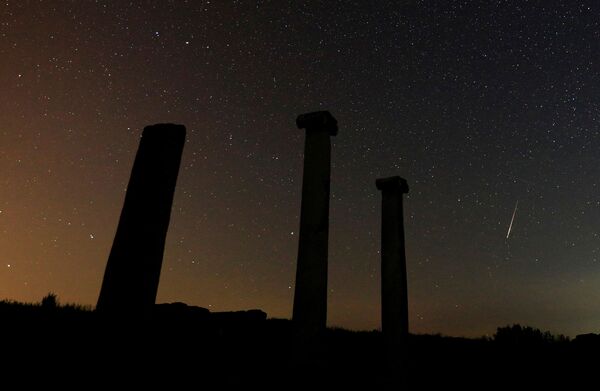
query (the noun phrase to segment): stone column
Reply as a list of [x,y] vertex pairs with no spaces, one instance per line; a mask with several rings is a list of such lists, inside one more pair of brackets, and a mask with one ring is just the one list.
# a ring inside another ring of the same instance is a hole
[[185,138],[186,131],[184,125],[166,124],[155,124],[144,129],[134,163],[113,245],[109,256],[97,305],[97,311],[125,314],[139,314],[151,309],[155,302],[159,281],[166,236],[168,228],[174,194]]
[[297,266],[293,313],[294,336],[297,344],[314,340],[326,327],[327,303],[328,244],[331,153],[331,142],[330,137],[336,135],[338,130],[336,119],[327,111],[302,114],[296,120],[298,128],[306,130],[305,143],[301,209]]
[[408,302],[405,245],[403,221],[403,194],[408,193],[408,186],[406,180],[397,176],[376,180],[376,186],[382,193],[381,257],[381,279],[382,331],[387,357],[388,364],[395,366],[398,374],[404,372],[407,356],[408,332]]

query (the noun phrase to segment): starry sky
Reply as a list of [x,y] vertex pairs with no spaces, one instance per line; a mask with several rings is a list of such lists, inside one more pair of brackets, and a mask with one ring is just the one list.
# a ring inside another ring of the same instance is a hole
[[380,176],[402,175],[412,188],[404,200],[411,332],[469,336],[492,335],[496,327],[515,322],[569,335],[600,331],[600,141],[598,128],[600,85],[600,5],[593,1],[156,1],[85,1],[3,1],[0,6],[0,298],[37,302],[51,290],[64,302],[95,305],[142,128],[156,122],[183,123],[189,129],[171,219],[157,302],[181,301],[216,311],[261,308],[273,317],[291,317],[296,263],[304,135],[294,124],[298,113],[329,109],[339,122],[339,134],[333,140],[330,228],[328,325],[359,329],[380,328],[380,195],[373,182]]

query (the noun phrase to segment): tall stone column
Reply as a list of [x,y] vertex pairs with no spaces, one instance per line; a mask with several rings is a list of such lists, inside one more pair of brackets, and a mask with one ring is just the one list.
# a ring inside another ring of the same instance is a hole
[[398,375],[405,371],[407,359],[408,331],[408,304],[407,281],[403,216],[403,194],[408,193],[409,189],[406,180],[398,176],[376,180],[376,186],[382,193],[381,257],[381,279],[382,331],[387,357],[387,362],[396,368]]
[[327,303],[328,245],[331,155],[331,136],[335,136],[338,131],[336,120],[327,110],[300,115],[296,120],[298,128],[306,129],[299,240],[293,315],[294,334],[296,343],[312,342],[326,327]]
[[109,313],[138,314],[146,311],[154,305],[157,293],[166,238],[174,194],[185,138],[186,131],[184,125],[168,124],[155,124],[144,129],[134,163],[113,245],[109,256],[96,310]]

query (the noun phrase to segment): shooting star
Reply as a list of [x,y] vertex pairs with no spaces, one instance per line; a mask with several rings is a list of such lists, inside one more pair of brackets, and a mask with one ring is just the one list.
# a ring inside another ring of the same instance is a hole
[[518,205],[518,201],[517,199],[515,206],[510,223],[508,229],[507,236],[506,234],[506,239],[508,239],[510,235],[512,227],[516,213]]

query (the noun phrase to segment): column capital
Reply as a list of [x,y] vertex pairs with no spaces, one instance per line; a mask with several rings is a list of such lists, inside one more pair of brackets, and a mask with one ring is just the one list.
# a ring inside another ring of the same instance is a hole
[[398,176],[391,176],[393,177],[382,178],[376,179],[376,186],[378,190],[385,191],[390,191],[397,190],[404,194],[409,192],[409,188],[406,180]]
[[319,130],[326,131],[332,136],[336,136],[338,131],[337,120],[333,117],[329,111],[318,111],[316,112],[312,112],[299,115],[296,120],[297,127],[301,129],[312,130]]

